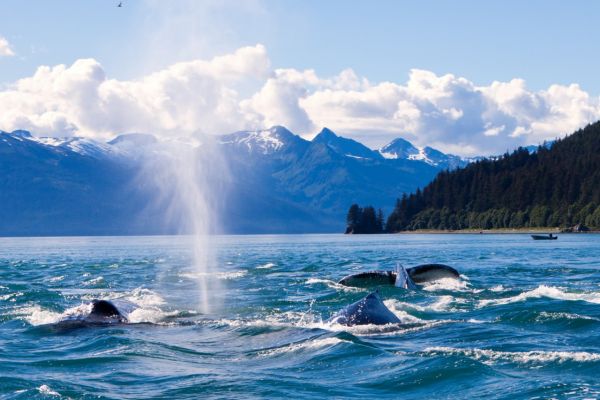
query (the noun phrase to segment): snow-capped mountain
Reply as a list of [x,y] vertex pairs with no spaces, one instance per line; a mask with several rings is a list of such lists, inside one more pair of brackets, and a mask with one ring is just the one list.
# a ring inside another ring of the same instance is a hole
[[[373,150],[356,141],[342,137],[325,128],[310,142],[280,126],[264,130],[242,131],[217,137],[229,176],[222,185],[227,196],[222,199],[223,214],[221,220],[225,232],[249,233],[258,232],[334,232],[343,230],[345,213],[351,203],[370,204],[389,211],[400,195],[426,185],[440,170],[459,166],[466,161],[428,147],[419,149],[403,139],[397,139],[378,150]],[[171,143],[158,141],[153,135],[139,133],[119,135],[109,142],[77,137],[64,138],[36,137],[25,130],[0,133],[0,234],[112,234],[173,232],[176,227],[163,224],[168,210],[155,206],[158,188],[140,180],[141,162]]]
[[444,169],[453,169],[465,166],[469,161],[458,156],[449,154],[445,154],[440,151],[430,147],[418,148],[406,140],[398,137],[388,144],[378,150],[381,155],[387,159],[405,159],[422,161],[430,165]]
[[295,135],[283,126],[275,126],[268,129],[253,131],[241,131],[225,135],[220,138],[220,144],[227,147],[231,147],[243,152],[250,154],[258,154],[266,156],[279,152],[290,146],[294,146],[303,141],[300,137]]
[[351,157],[369,159],[380,159],[381,155],[377,152],[354,140],[341,137],[336,135],[334,132],[327,128],[323,128],[320,133],[316,135],[312,141],[314,143],[322,143],[328,146],[335,151],[340,154]]

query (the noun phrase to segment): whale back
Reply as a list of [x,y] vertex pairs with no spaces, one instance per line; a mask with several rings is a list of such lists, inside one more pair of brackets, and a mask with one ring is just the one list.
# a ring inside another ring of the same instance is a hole
[[331,322],[349,326],[360,325],[366,325],[370,324],[377,325],[400,323],[400,319],[385,306],[377,292],[373,292],[362,299],[346,307],[333,316],[330,320]]
[[129,312],[128,302],[121,302],[124,307],[120,310],[114,302],[106,300],[93,300],[91,304],[92,306],[90,313],[83,320],[88,323],[124,323],[128,322],[126,308]]

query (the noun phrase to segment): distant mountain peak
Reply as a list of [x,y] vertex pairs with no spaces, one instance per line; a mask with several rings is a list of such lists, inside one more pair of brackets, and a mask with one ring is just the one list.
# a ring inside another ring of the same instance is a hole
[[116,145],[124,143],[130,143],[138,145],[144,145],[153,144],[157,142],[156,137],[150,134],[140,133],[128,133],[124,134],[120,134],[113,139],[107,143],[111,145]]
[[352,158],[365,158],[370,159],[377,158],[381,158],[380,154],[360,143],[352,139],[345,138],[337,135],[331,130],[327,128],[323,128],[312,140],[313,143],[321,143],[326,145],[337,153]]
[[379,153],[385,158],[390,159],[399,159],[397,158],[408,159],[414,155],[418,155],[421,151],[408,141],[402,138],[396,138],[388,144],[379,149]]
[[32,136],[30,132],[25,130],[16,130],[12,132],[11,131],[11,135],[18,137],[27,138],[31,138]]
[[470,161],[454,155],[444,153],[438,150],[428,146],[421,148],[415,146],[407,140],[400,138],[393,139],[393,141],[379,149],[379,153],[384,157],[388,159],[404,159],[424,162],[432,166],[447,169],[453,169],[464,166]]
[[256,153],[266,155],[272,154],[281,151],[286,147],[299,142],[304,142],[304,140],[293,133],[283,126],[276,125],[266,129],[257,130],[239,131],[231,134],[225,135],[221,138],[221,144],[227,145],[231,145],[245,149],[249,153]]

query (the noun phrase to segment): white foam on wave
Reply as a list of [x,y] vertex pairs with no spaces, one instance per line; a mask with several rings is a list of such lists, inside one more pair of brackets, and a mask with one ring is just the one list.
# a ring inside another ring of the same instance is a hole
[[276,264],[275,264],[271,262],[265,264],[257,266],[256,269],[269,269],[276,266]]
[[131,323],[151,323],[155,324],[159,323],[169,317],[174,317],[180,314],[178,311],[172,311],[168,312],[157,308],[139,308],[131,312],[128,316],[128,321]]
[[56,323],[61,319],[62,313],[55,312],[48,310],[42,309],[39,305],[30,306],[21,308],[16,310],[15,314],[23,318],[30,324],[34,326]]
[[99,284],[105,281],[103,276],[99,276],[97,277],[84,282],[83,284],[86,286],[90,286]]
[[600,353],[580,352],[558,351],[544,351],[508,352],[474,348],[472,349],[463,349],[448,347],[429,347],[424,350],[424,353],[438,354],[440,353],[454,355],[461,355],[488,364],[499,362],[534,363],[550,363],[555,362],[562,363],[567,361],[580,362],[591,362],[600,361]]
[[494,286],[490,288],[489,287],[489,291],[496,292],[503,292],[507,290],[508,289],[505,289],[503,285],[499,284],[499,285]]
[[600,304],[600,293],[596,292],[584,293],[572,293],[566,292],[559,288],[551,286],[541,285],[536,288],[528,291],[523,292],[518,295],[510,297],[497,299],[488,299],[480,300],[477,307],[484,307],[490,305],[502,305],[525,301],[529,299],[546,298],[569,301],[583,301],[591,303]]
[[53,390],[47,385],[44,384],[37,388],[40,394],[52,396],[55,396],[62,397],[59,393]]
[[330,288],[341,291],[350,292],[365,292],[366,289],[348,286],[342,285],[334,281],[326,279],[316,278],[309,278],[305,283],[309,285],[320,284],[324,284]]
[[414,323],[425,323],[426,321],[414,316],[410,314],[404,310],[404,303],[398,301],[394,299],[387,299],[389,300],[384,300],[384,304],[405,324]]
[[461,312],[466,311],[453,306],[453,304],[459,304],[467,302],[465,299],[455,297],[451,295],[445,295],[441,296],[438,296],[434,302],[430,304],[424,305],[413,303],[404,302],[392,299],[385,302],[386,306],[388,301],[397,309],[411,309],[422,312],[426,312],[430,311],[437,312],[444,312],[448,311],[455,312]]
[[163,297],[159,294],[149,289],[140,287],[135,289],[123,298],[135,304],[139,307],[128,315],[128,319],[130,323],[158,323],[166,318],[175,316],[180,313],[177,311],[164,311],[159,307],[166,303]]
[[91,311],[91,304],[81,304],[81,305],[69,308],[62,312],[57,312],[45,309],[44,309],[38,305],[32,305],[20,308],[21,309],[16,310],[15,314],[23,318],[30,324],[34,326],[53,324],[57,323],[62,320],[73,316],[84,315]]
[[13,292],[15,293],[11,293],[4,295],[0,296],[0,301],[6,301],[15,302],[17,297],[20,297],[24,295],[24,293],[22,292]]
[[237,271],[219,272],[188,272],[180,273],[179,276],[185,278],[189,279],[196,280],[200,278],[213,278],[223,280],[237,279],[245,276],[249,272],[246,270],[235,270]]
[[60,275],[62,276],[56,276],[49,279],[50,282],[55,282],[62,281],[64,278],[64,276]]
[[536,320],[540,321],[555,320],[567,319],[568,320],[579,320],[581,319],[585,320],[600,321],[600,319],[589,316],[582,315],[578,314],[574,314],[562,312],[544,312],[546,311],[540,313]]
[[304,350],[314,350],[327,347],[332,347],[338,344],[346,342],[349,343],[349,341],[344,340],[334,337],[330,337],[328,338],[323,338],[311,340],[306,341],[297,343],[291,343],[287,345],[281,347],[269,349],[258,352],[258,356],[271,356],[281,354],[291,353],[298,352]]
[[138,287],[125,296],[125,299],[132,302],[140,307],[146,307],[159,306],[165,304],[165,300],[157,293],[151,290],[146,288]]
[[[100,297],[106,300],[124,299],[133,303],[139,307],[128,315],[129,322],[134,323],[157,323],[168,317],[179,315],[179,311],[164,311],[159,306],[165,304],[165,300],[157,293],[145,288],[137,288],[128,293],[109,292]],[[16,310],[16,315],[21,317],[34,326],[54,324],[66,319],[74,317],[88,315],[91,311],[92,303],[86,303],[66,309],[62,313],[44,309],[38,305],[30,305]],[[86,299],[90,301],[99,298],[99,295],[83,295],[82,299]]]
[[472,292],[476,293],[482,291],[479,289],[473,289],[469,287],[469,282],[465,280],[460,279],[448,278],[442,278],[437,280],[429,282],[424,283],[422,287],[423,290],[432,292],[435,291],[451,291],[468,292]]
[[364,325],[348,326],[330,322],[322,319],[319,315],[308,312],[288,312],[271,314],[263,317],[251,319],[222,319],[214,321],[204,321],[201,323],[215,323],[236,328],[253,327],[279,327],[313,329],[319,329],[334,332],[349,332],[357,336],[386,335],[396,335],[426,329],[453,321],[447,320],[422,320],[411,315],[401,310],[392,310],[401,320],[401,324],[373,325]]

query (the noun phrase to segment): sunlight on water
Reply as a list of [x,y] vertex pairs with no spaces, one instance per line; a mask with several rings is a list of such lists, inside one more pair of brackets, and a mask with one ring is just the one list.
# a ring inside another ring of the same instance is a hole
[[[349,237],[341,235],[213,236],[205,244],[189,237],[0,238],[0,379],[0,397],[11,399],[50,398],[316,398],[506,398],[497,387],[511,387],[510,398],[599,398],[600,386],[596,380],[600,369],[600,310],[599,306],[600,258],[600,235],[565,235],[553,243],[539,243],[524,235],[400,235]],[[366,295],[376,288],[349,288],[337,283],[343,276],[361,271],[391,269],[398,261],[407,266],[443,261],[459,270],[461,280],[440,280],[413,292],[386,285],[378,288],[385,304],[401,323],[347,327],[329,320],[342,308]],[[137,305],[125,325],[63,328],[56,322],[89,312],[89,301],[97,299],[123,299]],[[212,252],[197,262],[196,249],[205,246]],[[198,192],[183,196],[201,202]]]

